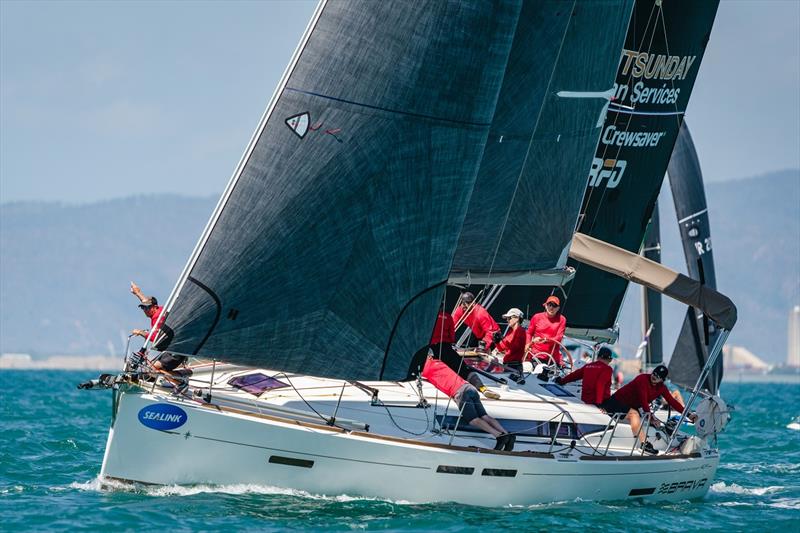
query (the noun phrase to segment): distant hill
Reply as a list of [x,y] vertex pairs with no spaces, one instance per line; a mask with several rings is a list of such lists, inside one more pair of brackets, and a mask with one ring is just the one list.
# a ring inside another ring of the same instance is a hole
[[[5,203],[0,208],[0,352],[30,353],[35,356],[121,353],[126,332],[135,327],[144,327],[149,323],[136,307],[136,299],[128,293],[128,281],[135,280],[146,292],[165,300],[216,203],[216,198],[195,198],[161,195],[136,197],[78,206],[52,203]],[[746,347],[766,361],[777,362],[785,360],[787,312],[800,301],[800,169],[741,180],[709,183],[707,189],[719,288],[736,302],[741,316],[730,342]],[[662,198],[664,263],[685,270],[673,212],[668,211],[672,199]],[[638,289],[629,292],[621,322],[623,350],[639,343]],[[677,305],[665,304],[667,353],[671,353],[670,331],[677,332],[684,310]]]
[[[785,361],[787,352],[787,328],[789,311],[800,302],[800,169],[793,169],[741,180],[707,183],[706,188],[718,289],[732,299],[738,308],[739,320],[729,340],[732,344],[744,346],[765,361],[773,363]],[[662,263],[686,273],[685,262],[678,232],[673,201],[666,181],[660,199],[662,242]],[[632,349],[641,341],[640,290],[636,288],[628,293],[620,322],[622,326],[621,339],[624,348]],[[686,308],[670,301],[664,301],[665,358],[670,357]]]

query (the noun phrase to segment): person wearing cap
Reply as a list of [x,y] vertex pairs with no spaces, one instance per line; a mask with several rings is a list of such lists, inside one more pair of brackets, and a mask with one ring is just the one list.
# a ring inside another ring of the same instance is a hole
[[[164,322],[166,316],[162,317],[162,313],[163,307],[158,305],[157,299],[153,296],[145,296],[137,285],[131,281],[130,291],[139,299],[140,303],[138,306],[151,321],[151,328],[146,330],[140,329],[135,329],[130,332],[134,335],[140,336],[147,339],[153,329],[159,331]],[[153,342],[158,335],[158,332],[151,340]]]
[[[678,413],[684,412],[684,406],[676,399],[672,395],[664,383],[668,375],[668,368],[663,365],[659,365],[650,373],[641,373],[629,383],[620,388],[599,406],[608,414],[626,414],[630,424],[632,432],[637,434],[645,452],[656,453],[655,448],[646,440],[646,436],[641,430],[641,417],[638,411],[640,409],[649,416],[651,416],[650,403],[658,397],[662,398]],[[657,428],[662,425],[656,418],[651,417],[652,425]],[[696,420],[696,415],[691,414],[687,417],[691,420]]]
[[589,363],[563,377],[558,377],[554,380],[557,384],[562,385],[573,382],[578,380],[582,380],[581,400],[585,403],[598,406],[608,399],[611,395],[610,390],[612,375],[611,361],[615,356],[609,347],[604,346],[598,351],[597,360]]
[[[150,329],[133,329],[131,333],[149,340],[156,351],[163,351],[169,343],[172,337],[172,330],[164,324],[167,314],[162,312],[164,307],[158,305],[157,297],[144,295],[139,287],[131,281],[130,292],[136,296],[140,302],[138,306],[151,321]],[[153,367],[157,370],[164,370],[170,372],[186,361],[186,357],[166,353],[153,362]],[[137,355],[144,356],[144,351],[140,350]],[[150,335],[155,329],[155,334]]]
[[444,362],[429,356],[426,360],[421,376],[443,393],[454,400],[461,413],[461,420],[490,434],[496,438],[494,449],[499,450],[512,451],[516,439],[514,435],[510,435],[497,420],[487,414],[482,404],[477,390],[469,383],[462,378]]
[[556,296],[550,295],[543,304],[545,311],[533,315],[528,328],[526,336],[527,343],[525,352],[531,354],[538,359],[544,362],[548,361],[550,355],[559,367],[563,365],[560,344],[563,338],[566,326],[566,319],[560,312],[560,299]]
[[[516,370],[522,373],[522,364],[525,355],[526,337],[525,330],[521,326],[521,322],[525,314],[519,308],[511,308],[501,317],[507,320],[509,328],[505,336],[500,339],[494,347],[500,352],[504,353],[503,364]],[[499,339],[500,335],[499,330],[495,337]],[[492,348],[491,343],[488,347]]]
[[500,330],[499,326],[484,307],[477,303],[474,296],[471,292],[464,292],[461,296],[459,304],[453,315],[453,319],[456,324],[463,321],[470,329],[477,340],[483,342],[485,346],[489,346],[494,340],[494,333]]

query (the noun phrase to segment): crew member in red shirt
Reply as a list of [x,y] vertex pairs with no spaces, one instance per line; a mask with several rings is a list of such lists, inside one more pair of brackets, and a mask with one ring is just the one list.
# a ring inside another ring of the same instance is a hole
[[485,308],[476,302],[474,295],[470,292],[464,292],[461,296],[460,303],[453,315],[453,319],[456,325],[460,323],[463,316],[463,323],[469,327],[475,337],[479,341],[483,341],[484,345],[488,347],[493,341],[494,333],[500,330],[498,325]]
[[[507,313],[501,316],[508,321],[509,330],[506,334],[494,347],[500,352],[504,353],[503,364],[514,369],[521,373],[522,371],[522,364],[525,354],[526,336],[524,328],[521,327],[521,322],[524,316],[523,312],[517,308],[511,308]],[[495,337],[500,336],[499,331]]]
[[556,378],[555,382],[560,385],[565,384],[579,380],[582,380],[581,400],[585,403],[599,406],[610,397],[610,387],[612,379],[612,369],[610,365],[614,356],[612,350],[603,345],[598,352],[596,361],[589,363],[565,376]]
[[[139,307],[150,320],[151,326],[149,330],[133,329],[131,333],[149,340],[155,351],[164,351],[171,340],[172,336],[171,329],[164,325],[166,315],[163,311],[163,307],[158,305],[157,299],[153,296],[145,296],[135,283],[131,282],[130,290],[140,301]],[[186,356],[179,356],[169,353],[163,353],[158,359],[153,362],[153,368],[170,372],[186,361]],[[137,355],[144,356],[144,351],[140,350]]]
[[560,299],[556,296],[550,295],[544,303],[545,311],[533,315],[527,331],[527,341],[526,352],[544,362],[548,362],[550,355],[559,367],[563,365],[560,344],[564,335],[566,324],[566,319],[560,312]]
[[[627,414],[633,433],[637,434],[644,450],[649,453],[658,453],[646,439],[646,435],[640,431],[641,425],[641,418],[638,411],[639,408],[650,416],[650,403],[660,396],[676,411],[681,414],[684,410],[684,406],[676,399],[672,395],[664,383],[668,373],[667,366],[659,365],[649,374],[640,374],[629,383],[617,390],[609,399],[602,403],[600,407],[609,414]],[[657,428],[661,426],[661,421],[651,416],[652,425]],[[696,415],[692,413],[687,416],[692,421],[696,420]]]
[[461,413],[461,419],[466,421],[471,425],[480,429],[496,437],[496,444],[494,449],[509,451],[513,450],[515,435],[509,435],[497,420],[487,414],[482,404],[477,390],[443,362],[428,356],[421,375],[435,387],[449,397],[453,398]]
[[500,395],[486,387],[472,367],[468,365],[453,347],[455,340],[455,330],[453,318],[443,307],[439,310],[429,345],[418,351],[412,359],[407,380],[414,379],[424,365],[430,349],[436,358],[441,360],[460,376],[471,384],[488,398],[495,399],[500,399]]

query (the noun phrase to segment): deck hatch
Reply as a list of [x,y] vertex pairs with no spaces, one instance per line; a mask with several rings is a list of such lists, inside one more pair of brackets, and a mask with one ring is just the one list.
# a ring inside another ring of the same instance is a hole
[[270,456],[268,461],[269,463],[286,465],[290,466],[294,466],[306,468],[310,468],[314,466],[314,461],[302,459],[281,456],[275,455]]
[[629,493],[629,496],[637,496],[650,495],[654,493],[655,492],[655,488],[639,488],[637,489],[631,489]]
[[456,474],[468,475],[472,475],[475,469],[472,467],[465,467],[445,465],[439,465],[437,468],[437,473]]
[[518,470],[485,468],[481,471],[483,476],[508,477],[514,477],[517,475],[517,471]]

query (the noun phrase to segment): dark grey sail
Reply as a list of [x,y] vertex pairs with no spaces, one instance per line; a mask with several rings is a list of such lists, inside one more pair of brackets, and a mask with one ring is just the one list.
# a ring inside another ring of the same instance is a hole
[[451,278],[495,280],[499,283],[524,284],[537,282],[518,275],[505,279],[503,274],[539,271],[566,266],[566,247],[571,240],[586,183],[586,170],[590,165],[599,136],[603,111],[608,104],[633,2],[628,0],[609,0],[600,2],[537,1],[524,3],[492,125],[453,264]]
[[169,350],[287,371],[353,379],[398,379],[406,375],[411,355],[428,341],[490,127],[522,3],[438,1],[417,2],[352,1],[322,3],[253,140],[171,298],[167,323],[175,332]]
[[[609,107],[598,150],[592,163],[578,231],[636,253],[641,249],[646,229],[659,193],[670,157],[710,34],[718,5],[717,1],[671,0],[637,0],[618,70],[615,99]],[[563,309],[571,332],[597,338],[614,338],[614,329],[629,281],[598,269],[570,262],[578,271],[568,290],[569,299]]]
[[[662,363],[663,359],[662,318],[662,309],[661,294],[643,286],[643,331],[646,337],[643,368],[650,369]],[[646,234],[642,251],[642,255],[649,260],[660,263],[661,259],[660,226],[658,205],[656,202]]]
[[[684,121],[668,167],[670,185],[674,201],[689,276],[710,288],[716,289],[716,282],[710,231],[710,225],[702,175],[698,158],[688,127]],[[694,387],[719,332],[715,325],[694,308],[689,307],[669,364],[671,381],[689,388]],[[718,357],[703,387],[713,394],[717,393],[723,372],[723,359]]]

